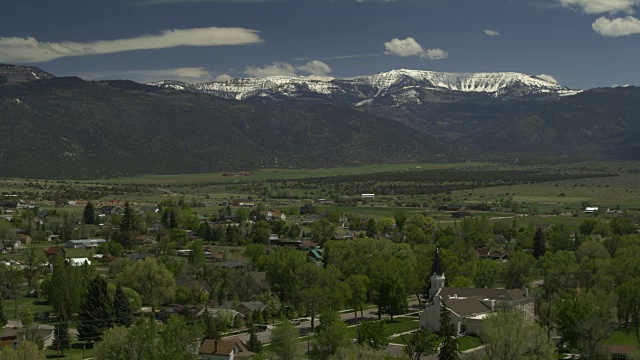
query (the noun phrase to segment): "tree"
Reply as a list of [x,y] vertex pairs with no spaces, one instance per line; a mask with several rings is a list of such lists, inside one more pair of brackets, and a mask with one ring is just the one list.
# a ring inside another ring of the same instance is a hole
[[57,323],[54,329],[54,337],[52,343],[52,348],[59,352],[64,356],[64,350],[70,348],[70,341],[68,323],[69,322],[63,321]]
[[365,321],[361,323],[358,327],[357,332],[357,343],[360,345],[366,344],[374,349],[386,349],[389,342],[387,333],[385,329],[385,322],[381,320],[377,321]]
[[396,274],[386,273],[374,282],[374,287],[377,293],[376,304],[379,309],[379,314],[386,313],[391,316],[391,321],[393,321],[394,315],[398,315],[404,313],[408,307],[407,294],[402,279]]
[[113,298],[114,298],[112,309],[113,319],[114,323],[119,326],[129,327],[132,323],[133,319],[132,308],[131,310],[130,302],[123,289],[121,285],[117,285],[115,293]]
[[112,304],[108,292],[106,279],[98,274],[90,281],[78,314],[79,323],[77,327],[79,340],[83,341],[94,342],[100,341],[103,331],[111,326],[112,312]]
[[502,262],[489,259],[483,259],[478,262],[476,271],[473,277],[473,283],[475,287],[480,288],[493,288],[501,277],[504,270]]
[[8,319],[6,316],[6,314],[4,308],[4,300],[2,295],[0,295],[0,329],[7,325],[8,323]]
[[129,202],[125,202],[124,209],[124,213],[121,219],[120,227],[120,231],[123,232],[131,231],[135,229],[136,227],[136,221],[134,211],[130,205]]
[[499,310],[499,311],[483,320],[483,330],[482,337],[483,341],[486,345],[487,360],[547,360],[555,357],[555,347],[549,339],[545,331],[538,325],[531,320],[525,319],[525,314],[515,311]]
[[168,301],[173,298],[175,291],[175,282],[173,274],[169,271],[165,265],[152,258],[148,258],[144,260],[136,262],[127,266],[118,277],[117,282],[124,286],[130,287],[138,292],[142,297],[144,302],[152,307],[152,310],[155,314],[155,308],[161,304]]
[[442,300],[441,304],[440,315],[440,327],[439,334],[443,341],[438,356],[438,360],[455,360],[459,359],[457,331],[451,322],[449,309],[446,307],[446,303]]
[[206,261],[203,244],[202,240],[198,239],[191,244],[191,250],[188,255],[188,263],[199,277],[202,274],[203,268]]
[[172,360],[198,360],[201,358],[196,354],[192,350],[199,347],[198,340],[202,335],[202,328],[196,324],[188,324],[184,317],[174,315],[169,318],[166,325],[162,330],[157,339],[157,351],[155,359]]
[[320,244],[321,247],[325,242],[332,239],[335,233],[336,225],[330,222],[327,218],[322,218],[312,224],[311,229],[312,227],[312,239]]
[[248,350],[249,350],[255,353],[259,353],[260,352],[262,348],[262,344],[258,339],[254,329],[252,327],[250,330],[250,337],[248,342],[247,345]]
[[506,288],[511,289],[522,288],[528,281],[535,263],[535,259],[531,255],[520,252],[515,252],[510,255],[505,271],[503,280]]
[[346,279],[346,283],[349,290],[349,304],[353,307],[354,311],[355,319],[358,319],[357,313],[359,308],[361,313],[361,317],[363,317],[363,308],[366,302],[369,285],[369,278],[365,275],[359,275],[355,274]]
[[283,321],[274,328],[272,332],[270,347],[270,350],[273,351],[280,360],[296,360],[301,357],[301,353],[298,340],[299,332],[289,321],[283,319]]
[[85,207],[83,212],[83,216],[84,224],[86,224],[91,225],[95,223],[96,216],[95,215],[95,208],[92,202],[90,200]]
[[29,341],[23,341],[18,344],[16,349],[14,350],[10,347],[3,348],[0,352],[3,360],[45,360],[46,358],[45,353],[39,349],[37,345],[33,342]]
[[313,358],[318,359],[326,359],[336,353],[339,348],[347,347],[350,343],[347,324],[341,319],[338,312],[331,310],[329,310],[322,313],[317,331],[314,335],[315,342],[311,353]]
[[34,321],[34,316],[33,311],[29,308],[25,308],[20,312],[19,317],[23,327],[27,339],[32,340],[33,330],[32,325]]
[[538,228],[536,231],[534,238],[533,247],[533,256],[537,259],[538,259],[544,255],[546,250],[546,242],[545,235],[542,229]]
[[46,261],[46,259],[43,253],[35,248],[31,246],[24,252],[26,257],[24,272],[29,287],[32,287],[33,279],[37,277],[41,272],[42,267]]
[[437,335],[424,328],[418,330],[412,334],[404,349],[406,354],[409,356],[411,360],[420,360],[423,355],[426,356],[436,354],[440,343],[440,340]]
[[216,340],[220,339],[220,334],[218,330],[218,325],[216,320],[211,313],[206,306],[201,319],[204,329],[204,333],[205,339],[209,339]]
[[403,211],[399,211],[394,214],[394,217],[395,223],[398,229],[401,231],[404,229],[404,226],[407,220],[407,216]]
[[5,286],[10,292],[14,300],[14,306],[16,317],[18,312],[18,291],[23,280],[23,272],[15,267],[6,265],[0,265],[0,284]]

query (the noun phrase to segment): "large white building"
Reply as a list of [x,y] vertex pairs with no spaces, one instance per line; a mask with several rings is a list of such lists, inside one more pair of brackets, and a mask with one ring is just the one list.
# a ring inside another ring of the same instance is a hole
[[440,325],[440,313],[444,303],[450,314],[451,321],[459,334],[473,334],[478,335],[482,333],[482,323],[484,318],[501,308],[521,310],[527,317],[533,318],[534,304],[534,298],[530,297],[527,289],[460,288],[445,286],[445,277],[440,260],[439,251],[436,252],[431,281],[431,287],[429,291],[429,302],[427,307],[420,315],[420,326],[434,332],[439,331]]

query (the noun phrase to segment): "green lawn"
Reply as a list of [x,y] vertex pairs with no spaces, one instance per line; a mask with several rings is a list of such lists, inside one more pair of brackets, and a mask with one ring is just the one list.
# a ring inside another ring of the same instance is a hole
[[631,345],[640,346],[640,343],[636,337],[635,331],[631,329],[628,333],[626,329],[620,329],[612,332],[611,337],[606,341],[610,345]]
[[472,337],[468,336],[464,336],[458,339],[458,348],[460,351],[464,351],[478,347],[482,345],[482,343],[479,339]]
[[[64,357],[60,356],[61,359],[77,360],[93,358],[94,351],[92,347],[88,346],[84,351],[84,358],[83,355],[83,348],[81,343],[72,343],[72,348],[64,350]],[[58,357],[56,350],[50,350],[46,351],[46,355],[47,359],[57,359]]]

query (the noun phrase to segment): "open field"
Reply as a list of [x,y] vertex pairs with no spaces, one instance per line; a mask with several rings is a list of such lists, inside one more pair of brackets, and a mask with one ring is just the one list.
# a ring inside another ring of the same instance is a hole
[[167,185],[218,182],[231,183],[241,181],[260,181],[276,179],[282,180],[332,176],[343,175],[356,175],[386,172],[401,171],[411,169],[431,170],[436,169],[467,168],[472,168],[482,166],[493,165],[489,163],[466,162],[464,163],[426,164],[413,163],[372,165],[357,167],[346,167],[319,169],[262,169],[252,172],[238,172],[238,174],[250,174],[247,176],[242,175],[234,176],[223,176],[223,173],[190,174],[176,175],[148,175],[137,177],[108,179],[92,181],[99,183],[128,184],[144,184]]

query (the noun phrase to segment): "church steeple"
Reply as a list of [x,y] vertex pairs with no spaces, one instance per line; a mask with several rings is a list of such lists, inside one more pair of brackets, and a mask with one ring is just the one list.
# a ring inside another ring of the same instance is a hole
[[442,269],[441,260],[440,262],[439,248],[436,248],[435,259],[434,258],[433,269],[433,274],[440,276],[443,276],[444,274]]
[[445,285],[445,278],[444,273],[441,262],[438,248],[436,248],[436,251],[433,266],[433,272],[430,278],[431,284],[429,291],[429,300],[432,300],[437,294]]

